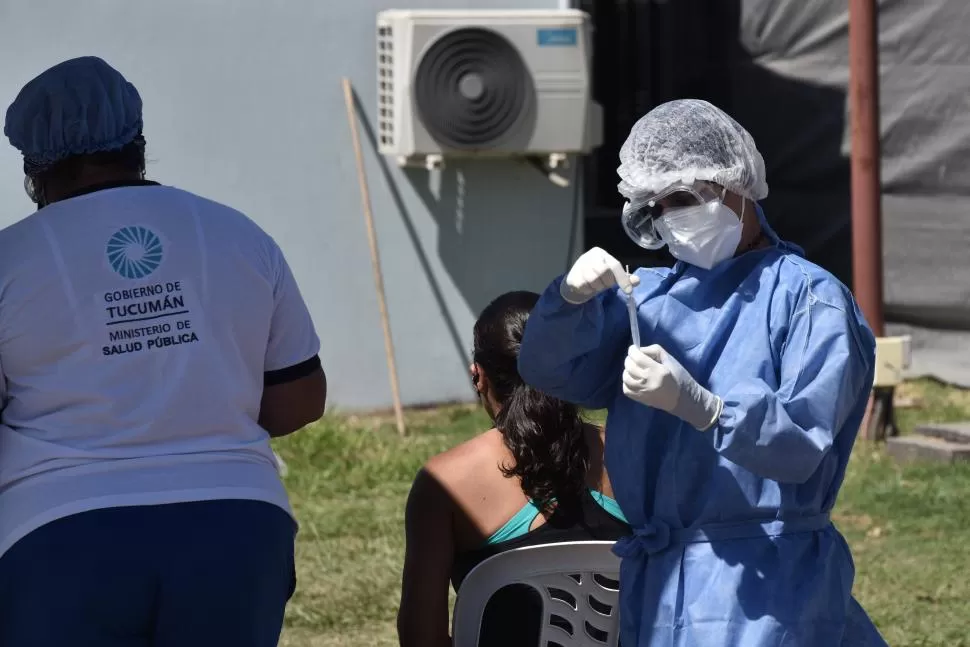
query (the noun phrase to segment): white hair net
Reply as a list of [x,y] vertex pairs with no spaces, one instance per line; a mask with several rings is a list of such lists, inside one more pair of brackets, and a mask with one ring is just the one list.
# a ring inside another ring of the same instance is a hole
[[656,107],[638,121],[633,127],[619,154],[620,162],[618,173],[621,179],[618,189],[623,196],[632,201],[647,198],[674,184],[681,183],[691,185],[697,181],[709,181],[741,196],[759,201],[768,195],[764,162],[750,134],[730,116],[706,101],[689,99],[669,102]]

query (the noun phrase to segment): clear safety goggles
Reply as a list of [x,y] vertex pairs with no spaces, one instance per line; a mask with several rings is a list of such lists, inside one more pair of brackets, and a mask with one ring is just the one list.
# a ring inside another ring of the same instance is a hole
[[693,185],[680,184],[671,186],[649,197],[629,202],[624,209],[621,218],[622,225],[628,236],[641,247],[652,250],[662,248],[665,244],[657,229],[657,221],[663,218],[665,210],[679,209],[699,206],[722,199],[725,190],[718,191],[719,187],[703,182],[699,182]]

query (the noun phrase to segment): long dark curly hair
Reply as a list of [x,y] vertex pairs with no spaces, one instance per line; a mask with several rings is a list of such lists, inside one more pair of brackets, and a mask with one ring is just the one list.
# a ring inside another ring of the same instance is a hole
[[520,346],[528,317],[539,298],[538,294],[524,290],[504,294],[493,301],[484,309],[474,327],[474,360],[488,379],[500,408],[494,421],[513,457],[512,464],[501,467],[505,477],[519,477],[523,491],[543,512],[550,513],[553,508],[568,509],[578,505],[586,485],[586,477],[589,467],[589,449],[585,437],[585,422],[576,406],[549,396],[526,384],[519,375],[517,364]]

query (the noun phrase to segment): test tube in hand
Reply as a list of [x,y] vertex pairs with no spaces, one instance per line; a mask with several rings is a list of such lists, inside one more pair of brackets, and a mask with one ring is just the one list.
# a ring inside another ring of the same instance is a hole
[[[638,323],[637,308],[633,294],[631,293],[626,294],[627,306],[629,316],[632,340],[633,345],[638,348],[641,347]],[[629,268],[627,265],[626,270],[629,275]]]

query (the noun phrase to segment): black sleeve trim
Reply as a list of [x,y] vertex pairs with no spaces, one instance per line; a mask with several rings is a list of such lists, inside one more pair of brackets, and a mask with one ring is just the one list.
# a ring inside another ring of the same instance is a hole
[[321,361],[318,354],[308,359],[295,365],[286,368],[264,372],[264,386],[273,386],[288,383],[300,379],[309,375],[322,367]]

